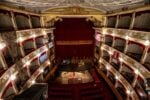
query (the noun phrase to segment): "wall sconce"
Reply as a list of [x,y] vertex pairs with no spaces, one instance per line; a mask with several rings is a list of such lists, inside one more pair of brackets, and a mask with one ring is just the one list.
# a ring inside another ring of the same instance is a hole
[[0,42],[0,50],[4,49],[6,46],[7,45],[3,42]]
[[14,81],[16,79],[16,75],[11,75],[10,78],[10,80]]

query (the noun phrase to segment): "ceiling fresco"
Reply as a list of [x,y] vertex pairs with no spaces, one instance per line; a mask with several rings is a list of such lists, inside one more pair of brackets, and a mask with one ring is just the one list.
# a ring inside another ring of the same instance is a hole
[[49,9],[59,8],[64,7],[70,7],[77,6],[85,8],[90,8],[98,10],[102,12],[112,11],[118,9],[120,9],[126,7],[130,8],[142,5],[144,5],[144,0],[1,0],[0,2],[8,4],[20,6],[27,8],[25,9],[30,9],[39,11],[43,12],[48,10]]

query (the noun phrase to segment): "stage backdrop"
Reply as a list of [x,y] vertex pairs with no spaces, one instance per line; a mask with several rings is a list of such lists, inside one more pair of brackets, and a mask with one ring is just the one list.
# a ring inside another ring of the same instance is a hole
[[55,27],[56,29],[54,30],[55,42],[56,59],[59,58],[63,58],[80,57],[80,58],[87,57],[93,57],[94,55],[94,31],[92,22],[86,21],[86,19],[84,18],[63,18],[63,20],[55,23]]

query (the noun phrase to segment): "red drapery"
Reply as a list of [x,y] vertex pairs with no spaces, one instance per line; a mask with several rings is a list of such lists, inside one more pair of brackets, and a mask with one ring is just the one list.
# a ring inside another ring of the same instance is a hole
[[[86,57],[93,57],[94,55],[94,33],[93,24],[90,22],[86,21],[86,19],[84,18],[63,18],[63,21],[60,21],[56,22],[55,27],[56,29],[54,30],[55,40],[56,58],[64,58],[77,57],[81,58]],[[56,41],[81,41],[81,40],[85,41],[89,40],[93,41],[92,44],[78,45],[58,45],[57,46]]]

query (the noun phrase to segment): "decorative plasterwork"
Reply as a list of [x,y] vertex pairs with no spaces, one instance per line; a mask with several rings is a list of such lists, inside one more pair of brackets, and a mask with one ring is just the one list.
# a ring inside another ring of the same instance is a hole
[[97,10],[89,8],[85,8],[77,6],[72,6],[74,7],[69,7],[57,8],[51,9],[51,8],[47,10],[44,12],[43,13],[43,14],[47,14],[62,15],[101,15],[104,13]]
[[69,7],[77,6],[87,8],[91,8],[96,9],[103,12],[110,11],[126,7],[130,7],[128,8],[135,7],[141,5],[145,4],[144,3],[144,0],[1,0],[0,2],[1,2],[9,4],[17,6],[22,6],[29,9],[35,10],[42,11],[42,12],[50,8],[54,8]]

